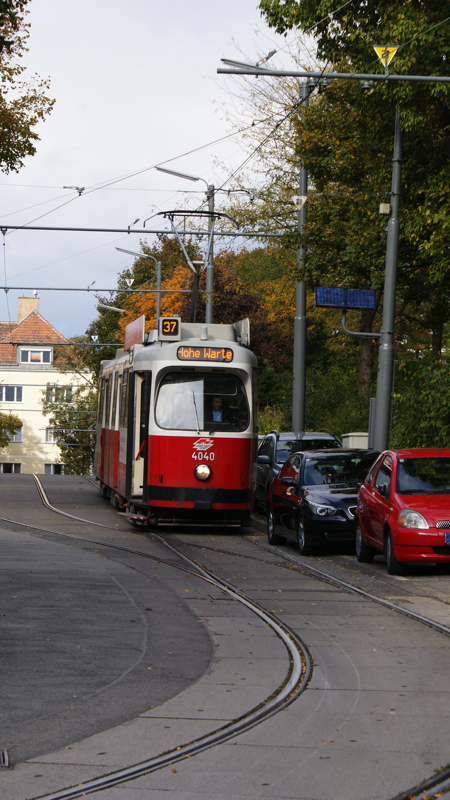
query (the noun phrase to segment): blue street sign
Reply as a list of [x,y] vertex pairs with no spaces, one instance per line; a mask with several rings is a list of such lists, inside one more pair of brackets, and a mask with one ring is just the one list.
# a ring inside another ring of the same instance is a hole
[[376,298],[374,290],[362,289],[319,287],[315,287],[315,306],[320,307],[358,309],[376,309]]

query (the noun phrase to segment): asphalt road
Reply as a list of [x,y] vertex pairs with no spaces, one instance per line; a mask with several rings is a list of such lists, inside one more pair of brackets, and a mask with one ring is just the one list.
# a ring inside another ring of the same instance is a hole
[[[2,687],[0,706],[1,722],[0,747],[7,747],[12,762],[21,761],[126,721],[152,706],[156,707],[195,681],[206,670],[212,655],[212,644],[208,635],[193,613],[155,573],[154,563],[116,551],[105,551],[77,540],[55,541],[53,536],[34,535],[21,528],[8,532],[4,525],[0,531],[0,581],[1,585],[0,632]],[[8,518],[29,517],[32,510],[41,527],[54,523],[55,516],[44,509],[28,476],[13,476],[6,492],[2,479],[1,515]],[[110,517],[114,524],[117,518],[111,507]]]

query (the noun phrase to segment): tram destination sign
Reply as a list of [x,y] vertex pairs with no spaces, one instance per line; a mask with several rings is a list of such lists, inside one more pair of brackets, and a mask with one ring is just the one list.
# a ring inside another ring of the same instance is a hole
[[208,346],[195,346],[181,345],[177,351],[177,359],[184,361],[190,361],[217,362],[230,363],[233,359],[233,349],[224,347],[216,348]]

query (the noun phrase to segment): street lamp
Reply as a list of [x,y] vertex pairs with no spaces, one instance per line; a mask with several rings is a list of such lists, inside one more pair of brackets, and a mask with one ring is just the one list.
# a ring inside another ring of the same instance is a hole
[[97,307],[109,310],[110,311],[115,311],[119,313],[127,313],[127,311],[123,309],[117,308],[119,307],[109,306],[98,302]]
[[[206,279],[206,301],[205,322],[212,325],[213,319],[213,300],[214,278],[213,251],[213,237],[210,235],[214,224],[214,213],[215,207],[214,203],[215,187],[202,178],[162,167],[156,167],[156,170],[172,175],[195,182],[201,180],[206,184],[206,198],[208,202],[209,219],[208,217],[209,250],[207,254]],[[197,269],[194,277],[193,298],[198,290],[199,273]]]
[[157,295],[156,308],[156,323],[155,327],[158,329],[161,312],[161,262],[151,255],[142,253],[137,253],[117,247],[115,249],[121,252],[141,258],[149,258],[155,261],[156,266],[157,288],[156,297]]

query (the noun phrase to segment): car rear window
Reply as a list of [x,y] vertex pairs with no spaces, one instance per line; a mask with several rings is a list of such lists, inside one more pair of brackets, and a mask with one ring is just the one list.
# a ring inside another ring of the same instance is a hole
[[304,482],[305,485],[361,485],[364,481],[367,473],[373,462],[374,454],[367,454],[359,456],[351,455],[330,455],[329,457],[317,458],[307,458],[305,463]]
[[440,457],[433,457],[429,458],[400,458],[397,473],[397,493],[402,494],[450,494],[450,458]]
[[298,451],[318,450],[327,449],[334,449],[342,447],[337,440],[312,439],[302,439],[300,440],[295,440],[279,442],[279,446],[277,450],[276,459],[277,463],[284,463],[293,454]]

